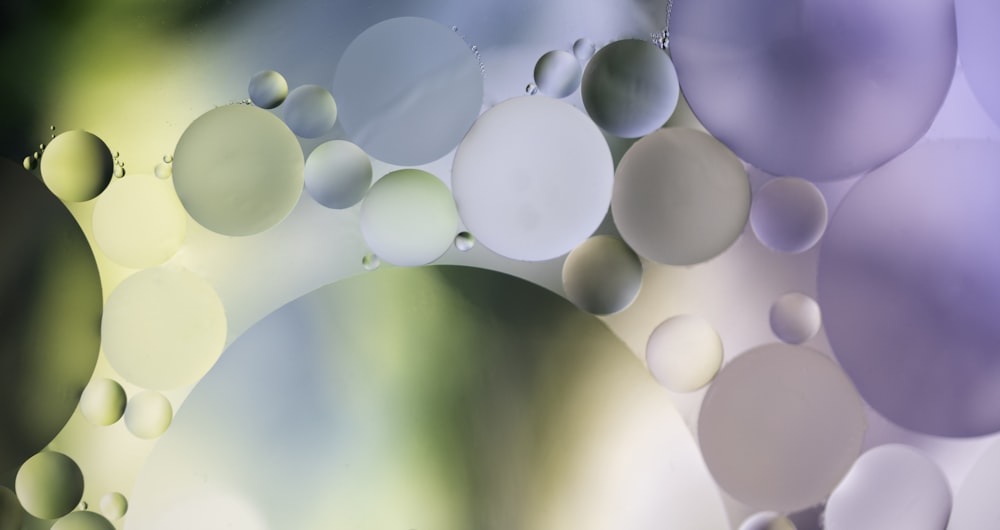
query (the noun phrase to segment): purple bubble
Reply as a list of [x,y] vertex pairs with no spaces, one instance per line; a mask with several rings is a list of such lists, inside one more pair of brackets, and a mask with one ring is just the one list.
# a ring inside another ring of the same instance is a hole
[[955,0],[958,35],[958,48],[965,75],[972,90],[981,105],[997,124],[1000,124],[1000,56],[997,52],[1000,48],[1000,3],[995,0]]
[[1000,243],[996,233],[1000,223],[1000,144],[984,141],[937,141],[924,143],[860,180],[845,198],[830,223],[821,247],[818,282],[820,304],[829,340],[838,359],[868,403],[889,420],[916,432],[953,437],[977,436],[1000,431],[1000,326],[996,323],[1000,310]]
[[772,174],[798,176],[815,182],[842,178],[876,167],[910,147],[926,132],[941,105],[953,78],[957,46],[954,8],[951,0],[814,0],[806,3],[799,0],[700,0],[675,3],[671,18],[671,50],[681,87],[693,111],[706,128],[744,160]]

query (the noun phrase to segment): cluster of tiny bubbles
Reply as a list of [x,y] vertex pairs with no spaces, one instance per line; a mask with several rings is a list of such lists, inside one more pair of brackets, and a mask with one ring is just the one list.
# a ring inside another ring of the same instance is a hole
[[91,381],[84,390],[81,396],[79,406],[81,412],[85,419],[96,426],[105,426],[110,425],[118,421],[124,413],[127,400],[126,393],[119,383],[113,380],[105,378],[98,378]]
[[753,514],[746,518],[739,526],[739,530],[796,530],[796,525],[787,517],[774,511],[766,511]]
[[343,209],[353,206],[363,199],[372,182],[372,166],[371,159],[360,147],[346,140],[333,140],[317,146],[309,155],[305,162],[304,173],[305,188],[311,197],[324,206],[333,209]]
[[723,345],[717,332],[708,321],[696,315],[683,314],[669,318],[657,326],[650,335],[646,344],[645,357],[648,369],[655,379],[667,389],[677,392],[692,392],[709,384],[719,371],[723,360]]
[[528,95],[535,95],[539,93],[539,89],[535,83],[528,83],[525,88],[525,93]]
[[168,183],[149,175],[135,175],[128,179],[116,182],[96,199],[92,219],[92,228],[95,242],[100,250],[114,262],[127,267],[139,269],[151,267],[164,263],[174,255],[183,243],[187,230],[187,217],[173,187]]
[[553,98],[564,98],[575,92],[580,85],[582,73],[580,62],[573,54],[562,50],[555,50],[546,53],[539,58],[534,69],[534,81],[540,92]]
[[606,235],[599,235],[590,238],[571,251],[564,262],[562,272],[562,282],[567,298],[582,310],[598,315],[606,315],[620,312],[632,304],[637,297],[642,283],[643,268],[638,256],[619,238]]
[[370,188],[361,206],[360,225],[363,237],[369,248],[384,261],[399,266],[416,266],[428,264],[443,255],[451,245],[458,228],[459,217],[451,193],[446,185],[434,175],[418,169],[404,169],[391,172],[380,179]]
[[54,523],[51,528],[53,530],[115,530],[114,526],[108,519],[101,515],[90,511],[77,511],[63,517]]
[[377,269],[381,265],[381,261],[378,256],[372,253],[370,253],[362,257],[361,263],[364,269],[368,271],[373,271]]
[[37,168],[38,161],[34,156],[29,155],[24,158],[22,164],[24,168],[29,171],[32,171]]
[[23,518],[22,508],[15,493],[7,487],[0,486],[0,530],[21,530],[24,517]]
[[769,180],[753,195],[750,217],[751,228],[762,244],[775,251],[787,253],[801,253],[811,248],[820,240],[827,225],[828,210],[826,202],[822,194],[814,184],[804,179],[792,177],[782,177]]
[[947,479],[936,463],[912,446],[900,444],[886,444],[871,449],[859,457],[850,470],[830,495],[824,514],[826,530],[880,530],[888,528],[904,528],[908,530],[939,530],[947,526],[952,507],[952,495]]
[[159,392],[148,390],[139,393],[129,399],[124,416],[125,426],[134,436],[144,439],[153,439],[162,435],[170,425],[173,417],[173,410],[169,401]]
[[122,494],[118,492],[108,492],[100,500],[100,507],[101,511],[109,520],[114,521],[121,519],[127,513],[128,507],[128,503],[126,497]]
[[110,183],[114,169],[114,159],[107,145],[98,137],[88,132],[80,130],[72,130],[61,133],[52,140],[40,165],[42,178],[48,188],[60,199],[67,202],[85,202],[97,197]]
[[250,100],[254,105],[264,109],[272,109],[282,104],[288,96],[288,85],[286,79],[278,72],[271,70],[266,70],[257,73],[251,77],[248,88],[248,92]]
[[40,519],[56,519],[73,511],[82,500],[84,489],[84,477],[77,463],[67,455],[51,451],[43,451],[28,459],[18,470],[15,481],[15,489],[19,502],[26,512]]
[[323,135],[332,130],[336,122],[338,113],[337,105],[332,95],[327,89],[315,84],[308,84],[297,87],[289,93],[284,105],[284,119],[289,128],[298,136],[304,138],[315,138]]
[[475,237],[470,233],[466,231],[462,231],[455,236],[454,243],[455,248],[459,251],[464,252],[471,250],[475,245]]
[[786,343],[793,344],[800,344],[810,339],[818,333],[822,323],[820,307],[814,299],[802,293],[796,292],[791,292],[781,295],[773,304],[769,313],[769,320],[772,331],[777,338]]
[[590,39],[584,38],[580,38],[574,42],[572,49],[573,53],[581,64],[587,62],[596,53],[596,45]]
[[648,42],[643,40],[629,39],[614,42],[602,48],[589,61],[582,77],[582,95],[585,108],[597,125],[611,134],[626,138],[638,138],[659,129],[669,120],[677,105],[680,92],[677,75],[670,57]]

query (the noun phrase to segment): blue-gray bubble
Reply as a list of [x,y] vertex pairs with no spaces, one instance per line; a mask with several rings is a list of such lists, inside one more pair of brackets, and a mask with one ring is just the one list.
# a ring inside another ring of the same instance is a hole
[[288,86],[284,77],[278,72],[271,70],[258,72],[250,80],[248,90],[248,94],[252,103],[260,108],[269,109],[275,108],[285,101],[288,94]]
[[580,85],[582,73],[580,63],[572,53],[556,49],[545,54],[537,62],[534,71],[535,84],[543,94],[556,98],[563,98],[575,92]]
[[310,154],[305,162],[304,173],[305,189],[317,202],[329,208],[342,209],[352,206],[362,199],[372,183],[372,163],[367,154],[355,144],[342,140],[335,140],[318,145]]
[[338,114],[338,107],[332,95],[323,87],[316,85],[302,85],[291,91],[285,102],[284,113],[284,121],[297,136],[305,138],[313,138],[321,136],[330,131],[336,122]]

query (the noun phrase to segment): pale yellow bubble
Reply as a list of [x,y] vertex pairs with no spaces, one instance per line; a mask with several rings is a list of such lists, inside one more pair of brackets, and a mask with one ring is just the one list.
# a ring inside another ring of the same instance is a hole
[[123,494],[116,492],[109,492],[102,497],[100,501],[100,508],[102,513],[110,520],[114,521],[122,518],[127,513],[128,507],[128,502]]
[[70,458],[64,454],[50,451],[43,451],[30,458],[20,467],[15,480],[15,489],[18,499],[25,510],[30,514],[41,519],[56,519],[73,511],[82,499],[84,488],[84,478],[79,466]]
[[119,420],[124,412],[127,398],[124,390],[118,383],[109,379],[100,378],[92,380],[82,393],[79,406],[82,414],[91,423],[98,426],[109,426]]
[[127,429],[138,438],[151,439],[161,436],[167,429],[172,421],[173,411],[171,404],[162,394],[154,391],[145,391],[133,396],[129,401],[125,413],[124,418]]
[[669,389],[679,392],[689,392],[704,387],[717,375],[723,360],[723,347],[720,337],[711,325],[702,318],[692,315],[679,315],[666,320],[655,329],[648,339],[646,350],[646,359],[650,371],[657,381]]
[[171,184],[148,175],[134,175],[127,179],[116,180],[96,201],[93,214],[93,233],[98,246],[103,253],[114,262],[130,268],[146,268],[162,264],[174,255],[183,242],[186,234],[187,216]]

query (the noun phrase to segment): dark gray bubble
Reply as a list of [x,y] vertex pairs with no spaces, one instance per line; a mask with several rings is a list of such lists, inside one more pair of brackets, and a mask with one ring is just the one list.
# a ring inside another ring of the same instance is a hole
[[564,263],[562,274],[562,281],[567,296],[575,305],[588,312],[600,315],[616,313],[628,307],[638,295],[641,286],[643,268],[638,256],[621,240],[615,237],[600,235],[589,239],[571,251]]

